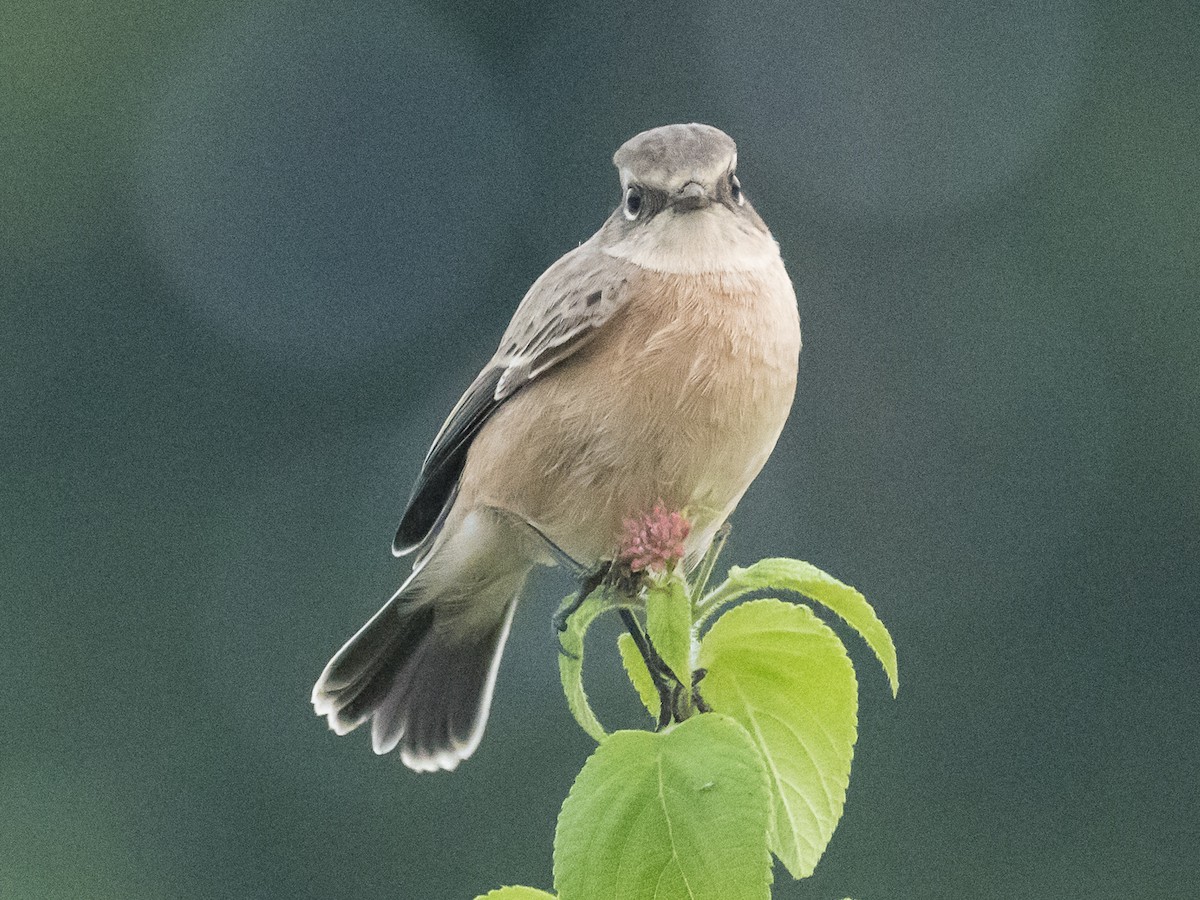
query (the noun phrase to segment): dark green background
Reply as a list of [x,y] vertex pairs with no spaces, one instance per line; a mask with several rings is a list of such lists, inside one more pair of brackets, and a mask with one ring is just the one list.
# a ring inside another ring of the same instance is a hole
[[[740,142],[742,183],[777,236],[798,291],[805,337],[796,410],[771,462],[738,511],[727,564],[779,553],[804,557],[862,588],[890,626],[900,652],[902,691],[893,703],[876,662],[850,634],[861,685],[860,737],[845,816],[815,877],[796,885],[779,869],[779,898],[1191,898],[1200,836],[1195,594],[1200,586],[1200,23],[1195,4],[1021,4],[1001,14],[970,11],[974,4],[650,4],[180,3],[7,1],[0,12],[0,575],[1,627],[0,896],[18,898],[464,898],[511,881],[549,887],[554,815],[591,744],[566,714],[546,620],[568,583],[547,574],[518,614],[484,745],[454,776],[420,776],[370,752],[364,734],[336,739],[310,711],[307,692],[328,657],[404,576],[388,543],[426,445],[539,271],[596,228],[619,198],[610,153],[639,129],[695,119],[725,127]],[[640,722],[610,653],[592,672],[593,693],[609,722]]]

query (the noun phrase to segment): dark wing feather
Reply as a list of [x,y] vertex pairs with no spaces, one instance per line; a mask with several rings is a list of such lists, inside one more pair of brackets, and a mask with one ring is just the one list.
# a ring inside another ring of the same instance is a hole
[[532,286],[515,313],[495,356],[463,395],[440,430],[428,454],[395,537],[393,552],[399,556],[417,549],[436,534],[453,501],[473,438],[501,405],[532,380],[565,359],[586,343],[625,301],[630,264],[602,253],[593,238],[552,265]]
[[426,457],[394,539],[393,554],[403,555],[417,548],[437,527],[441,518],[450,505],[472,441],[477,432],[503,401],[496,398],[496,388],[503,374],[503,369],[493,367],[484,370],[456,405]]

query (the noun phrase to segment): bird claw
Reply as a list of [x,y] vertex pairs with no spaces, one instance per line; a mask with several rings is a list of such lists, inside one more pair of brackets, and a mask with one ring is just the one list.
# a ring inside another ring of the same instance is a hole
[[712,708],[704,699],[700,693],[699,688],[700,681],[704,678],[707,673],[707,669],[703,668],[699,668],[694,671],[692,678],[691,692],[692,702],[694,706],[699,712],[704,713],[712,712]]
[[553,615],[551,622],[553,635],[557,637],[567,630],[570,615],[577,609],[580,604],[576,603],[572,603],[559,608]]

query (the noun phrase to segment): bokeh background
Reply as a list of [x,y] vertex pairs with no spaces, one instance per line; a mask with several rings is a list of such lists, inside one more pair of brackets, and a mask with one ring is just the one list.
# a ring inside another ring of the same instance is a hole
[[[866,647],[846,634],[861,680],[860,738],[845,816],[815,877],[795,884],[779,869],[778,898],[1192,898],[1200,833],[1196,594],[1200,584],[1200,19],[1195,3],[814,3],[415,2],[6,2],[0,12],[0,605],[0,896],[7,898],[466,898],[506,882],[549,886],[556,810],[590,748],[561,700],[547,618],[569,583],[549,573],[518,614],[484,745],[454,776],[420,776],[370,752],[364,734],[336,739],[308,708],[309,687],[329,656],[404,576],[388,544],[424,452],[445,413],[490,352],[526,287],[550,262],[591,234],[619,199],[610,153],[637,130],[674,121],[709,121],[739,140],[742,183],[777,236],[798,291],[805,336],[797,406],[771,462],[738,511],[727,563],[796,554],[861,587],[890,626],[900,650],[902,689],[895,702]],[[599,656],[589,678],[608,722],[642,724],[612,654]]]

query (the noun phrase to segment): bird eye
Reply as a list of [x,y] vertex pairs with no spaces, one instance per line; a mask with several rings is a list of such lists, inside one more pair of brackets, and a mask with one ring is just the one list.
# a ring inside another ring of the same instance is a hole
[[742,191],[740,183],[736,176],[731,174],[730,179],[731,194],[736,203],[740,206],[744,204],[745,199]]
[[636,219],[642,207],[642,194],[639,188],[632,186],[626,190],[624,201],[624,214],[627,219],[631,221]]

